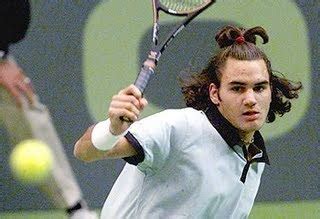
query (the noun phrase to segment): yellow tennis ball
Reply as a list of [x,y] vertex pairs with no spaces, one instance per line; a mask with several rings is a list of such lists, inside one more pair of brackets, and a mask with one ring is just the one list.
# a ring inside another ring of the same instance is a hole
[[52,153],[50,149],[46,144],[39,140],[33,139],[29,139],[20,142],[13,150],[10,156],[10,166],[13,174],[17,179],[23,183],[30,184],[35,184],[40,183],[46,180],[50,174],[53,164],[53,158]]

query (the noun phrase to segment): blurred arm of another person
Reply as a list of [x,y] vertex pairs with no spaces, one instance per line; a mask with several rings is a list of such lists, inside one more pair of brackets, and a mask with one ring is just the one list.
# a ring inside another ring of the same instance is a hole
[[25,37],[30,21],[30,5],[29,1],[25,0],[7,0],[5,1],[1,1],[0,14],[0,28],[1,32],[0,37],[0,86],[7,90],[14,99],[19,107],[21,104],[21,99],[20,101],[21,94],[26,96],[30,103],[33,103],[34,92],[31,85],[29,77],[26,77],[23,71],[15,61],[12,57],[9,52],[9,46],[20,41]]
[[30,103],[32,104],[34,102],[34,98],[35,96],[33,88],[31,84],[31,80],[26,76],[25,75],[23,71],[18,65],[12,58],[7,58],[0,61],[0,87],[2,87],[6,89],[14,99],[17,105],[20,107],[22,103],[20,97],[20,95],[25,95]]

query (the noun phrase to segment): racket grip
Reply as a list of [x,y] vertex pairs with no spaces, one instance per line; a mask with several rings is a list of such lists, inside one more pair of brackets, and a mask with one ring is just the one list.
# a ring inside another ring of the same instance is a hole
[[140,72],[137,77],[134,83],[135,86],[143,93],[150,79],[151,75],[155,74],[154,73],[154,69],[152,67],[145,65],[143,65]]
[[[155,74],[154,73],[154,69],[152,67],[145,65],[143,65],[140,72],[137,77],[134,83],[135,86],[143,93],[150,79],[151,75]],[[123,121],[130,123],[134,122],[132,121],[128,118],[124,116],[122,116],[119,118]]]

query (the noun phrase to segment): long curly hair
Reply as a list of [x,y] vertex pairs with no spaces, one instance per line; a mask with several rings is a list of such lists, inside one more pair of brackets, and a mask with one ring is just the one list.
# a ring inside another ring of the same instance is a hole
[[[272,122],[276,119],[276,115],[282,116],[291,110],[291,104],[290,100],[299,97],[299,92],[302,88],[301,82],[294,82],[287,79],[280,74],[276,75],[277,72],[272,70],[271,63],[270,61],[264,52],[256,46],[256,36],[260,36],[262,39],[264,44],[268,42],[269,38],[264,28],[259,26],[249,29],[240,28],[228,25],[224,27],[216,34],[215,38],[220,48],[220,50],[210,60],[207,66],[200,72],[196,73],[185,79],[180,78],[181,89],[187,106],[200,110],[205,110],[209,107],[214,105],[210,99],[209,94],[209,84],[214,83],[219,89],[222,71],[221,72],[228,58],[231,58],[239,60],[258,60],[262,59],[265,61],[269,75],[272,92],[272,99],[267,117],[267,122]],[[237,41],[242,39],[241,44]]]

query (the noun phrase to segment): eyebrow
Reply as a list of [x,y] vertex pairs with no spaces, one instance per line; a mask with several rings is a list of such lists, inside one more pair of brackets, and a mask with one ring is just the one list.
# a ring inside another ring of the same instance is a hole
[[[231,85],[239,85],[243,86],[247,85],[247,83],[238,81],[232,81],[228,84]],[[254,84],[255,86],[268,85],[269,83],[269,81],[265,80]]]

